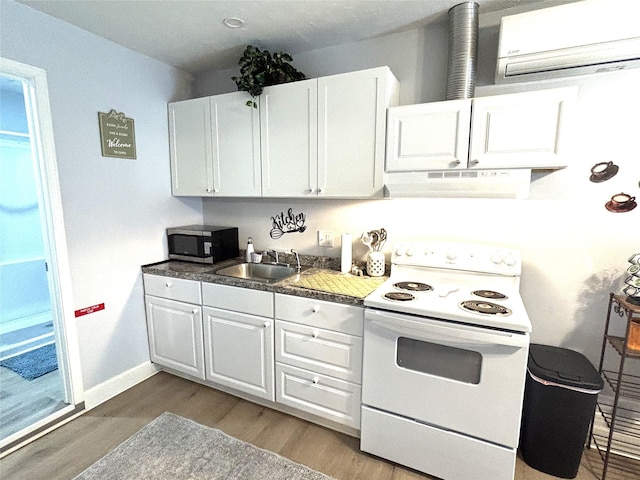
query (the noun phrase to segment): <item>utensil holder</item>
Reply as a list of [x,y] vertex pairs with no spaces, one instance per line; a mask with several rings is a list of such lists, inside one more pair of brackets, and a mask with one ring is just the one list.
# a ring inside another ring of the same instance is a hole
[[376,277],[383,276],[385,272],[385,257],[383,252],[373,251],[368,253],[367,257],[366,266],[367,273],[369,276]]

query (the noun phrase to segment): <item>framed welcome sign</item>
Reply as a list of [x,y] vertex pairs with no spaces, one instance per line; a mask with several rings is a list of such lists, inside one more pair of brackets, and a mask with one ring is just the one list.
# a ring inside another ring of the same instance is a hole
[[133,118],[128,118],[121,112],[119,113],[112,109],[109,113],[98,112],[101,141],[102,156],[109,157],[114,157],[130,159],[136,159],[135,128]]

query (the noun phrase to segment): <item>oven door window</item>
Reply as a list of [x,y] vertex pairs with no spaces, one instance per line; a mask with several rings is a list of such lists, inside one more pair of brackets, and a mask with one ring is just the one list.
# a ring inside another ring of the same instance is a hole
[[423,373],[471,384],[479,384],[482,365],[482,355],[478,352],[399,336],[397,340],[396,362],[399,367]]

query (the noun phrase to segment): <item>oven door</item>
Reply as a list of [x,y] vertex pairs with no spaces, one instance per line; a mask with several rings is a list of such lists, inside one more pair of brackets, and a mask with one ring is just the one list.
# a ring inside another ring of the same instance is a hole
[[517,448],[530,335],[479,328],[433,319],[383,311],[366,308],[365,314],[363,373],[363,404],[438,427],[486,440],[508,447]]

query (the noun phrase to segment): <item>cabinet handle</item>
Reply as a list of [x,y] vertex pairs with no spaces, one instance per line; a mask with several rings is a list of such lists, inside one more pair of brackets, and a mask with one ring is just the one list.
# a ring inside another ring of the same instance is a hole
[[317,331],[313,331],[311,335],[313,339],[314,338],[317,338],[319,334]]
[[264,323],[263,327],[266,328],[270,327],[269,326],[269,322],[264,322]]
[[198,309],[197,308],[193,308],[192,311],[193,314],[197,314],[198,313]]
[[310,194],[312,194],[316,191],[312,188],[309,188],[307,192]]
[[455,161],[454,164],[456,165],[460,165],[461,163],[461,162],[459,159]]
[[172,287],[172,283],[168,282],[166,282],[165,285],[166,288],[168,288]]
[[322,188],[318,188],[317,192],[319,193],[317,194],[320,194],[324,193],[324,189]]
[[313,313],[318,313],[320,311],[320,307],[318,305],[314,305],[312,309]]
[[213,192],[212,191],[212,190],[209,186],[207,189],[206,187],[206,192],[209,193]]
[[318,384],[319,380],[319,378],[317,377],[313,377],[311,381],[312,381],[313,384]]
[[219,189],[218,188],[214,188],[213,191],[214,193],[218,193],[219,191]]
[[476,165],[480,163],[481,162],[477,159],[473,159],[471,163],[474,165]]

